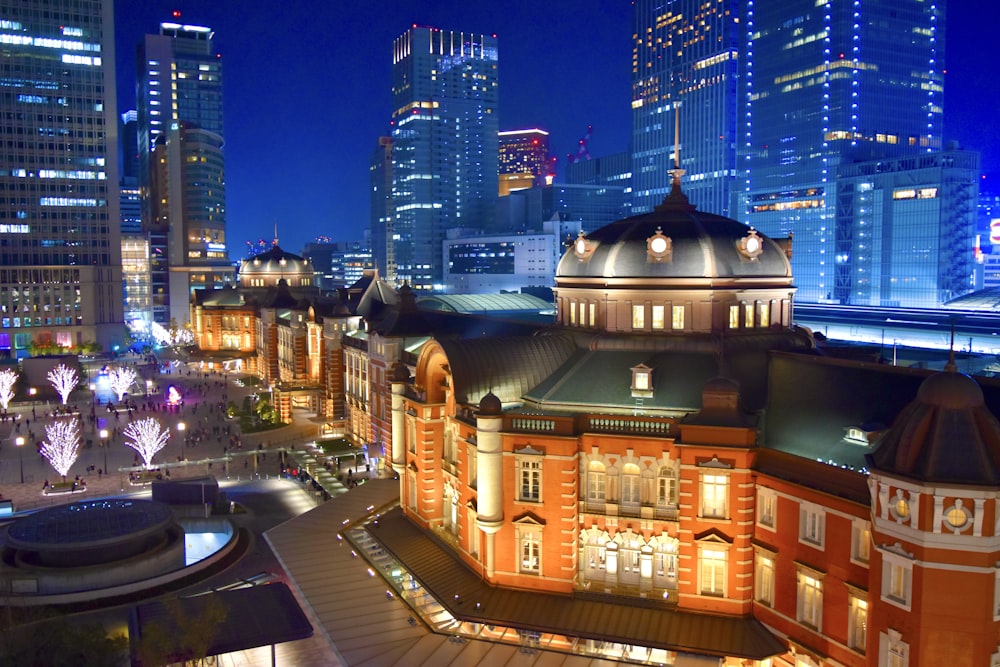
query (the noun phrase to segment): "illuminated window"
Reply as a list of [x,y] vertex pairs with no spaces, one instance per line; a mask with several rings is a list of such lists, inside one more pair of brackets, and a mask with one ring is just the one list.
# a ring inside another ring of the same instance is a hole
[[727,474],[721,474],[702,472],[700,481],[701,517],[726,518],[728,510],[728,485],[729,479]]
[[859,653],[864,653],[867,639],[867,626],[868,604],[867,600],[859,594],[851,592],[848,611],[849,616],[848,635],[848,646]]
[[901,633],[890,628],[886,633],[880,633],[879,642],[879,658],[878,663],[879,667],[909,667],[909,648],[907,643],[901,640]]
[[725,596],[725,589],[728,552],[719,545],[701,545],[699,550],[700,586],[701,595]]
[[770,310],[769,303],[765,302],[761,302],[759,305],[759,316],[760,326],[765,327],[770,326]]
[[944,529],[951,530],[957,535],[972,524],[972,514],[967,508],[963,506],[963,500],[957,499],[954,505],[944,511]]
[[729,308],[729,329],[738,329],[739,325],[740,309],[738,305],[731,305]]
[[652,305],[652,317],[651,319],[652,329],[657,330],[662,330],[664,327],[664,317],[665,309],[663,305]]
[[675,477],[672,470],[669,466],[660,466],[658,471],[657,480],[657,506],[677,505],[677,486]]
[[540,565],[542,534],[542,527],[534,523],[517,524],[519,552],[519,572],[526,574],[538,574],[542,571]]
[[588,304],[589,310],[589,322],[591,326],[596,325],[596,305],[597,304],[593,303]]
[[773,530],[776,526],[776,512],[777,496],[775,490],[764,487],[758,487],[757,502],[757,524]]
[[569,317],[571,326],[576,324],[576,306],[575,302],[570,302],[569,307]]
[[645,305],[633,305],[632,310],[632,326],[633,330],[643,330],[645,327]]
[[754,590],[755,600],[760,603],[770,606],[774,605],[774,587],[775,575],[774,554],[762,549],[757,549],[755,556],[755,567]]
[[672,311],[672,328],[675,330],[680,330],[684,329],[685,323],[685,310],[684,306],[673,306]]
[[910,606],[910,597],[912,577],[912,561],[900,555],[887,552],[883,554],[882,585],[881,598],[886,601],[909,610]]
[[640,470],[638,466],[632,463],[628,463],[622,468],[621,483],[620,503],[630,505],[638,505],[640,502]]
[[815,629],[820,629],[822,621],[822,582],[820,573],[800,567],[797,576],[797,620],[801,623]]
[[587,502],[604,504],[606,497],[606,469],[604,464],[598,461],[591,461],[588,466],[587,477]]
[[754,325],[754,307],[752,303],[748,303],[744,305],[745,315],[745,321],[744,326],[747,328],[752,328]]
[[868,521],[861,519],[854,519],[852,523],[852,534],[851,557],[852,561],[862,564],[867,565],[870,557],[870,545],[871,541],[870,524]]

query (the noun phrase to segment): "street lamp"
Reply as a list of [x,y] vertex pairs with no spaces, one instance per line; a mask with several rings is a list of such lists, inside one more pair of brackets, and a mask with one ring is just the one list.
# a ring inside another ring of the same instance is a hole
[[109,434],[107,428],[99,430],[99,437],[101,441],[101,446],[104,450],[104,470],[105,474],[109,474],[107,452],[109,445],[107,439]]
[[20,474],[20,481],[22,485],[24,482],[23,459],[23,447],[25,440],[23,436],[17,436],[15,440],[15,444],[17,447],[19,452]]
[[183,462],[184,456],[184,432],[186,428],[186,423],[183,421],[179,421],[177,425],[177,429],[179,433],[179,437],[181,452],[181,456],[179,460]]

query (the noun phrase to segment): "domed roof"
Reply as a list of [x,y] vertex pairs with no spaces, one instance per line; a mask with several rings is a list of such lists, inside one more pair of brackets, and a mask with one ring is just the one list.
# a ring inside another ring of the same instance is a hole
[[482,396],[479,406],[479,415],[484,417],[489,416],[498,416],[503,413],[502,404],[499,398],[491,391]]
[[[312,278],[314,272],[309,260],[285,251],[275,244],[271,249],[242,262],[239,272],[239,276],[241,283],[247,278],[259,276],[272,277],[296,278],[300,276]],[[272,280],[267,284],[276,284],[276,280]],[[290,281],[294,284],[300,284],[296,281]]]
[[653,212],[620,220],[575,240],[559,262],[556,278],[743,278],[779,278],[790,282],[792,275],[789,258],[780,244],[734,219],[698,211],[691,205],[675,183],[674,190]]
[[873,451],[865,456],[869,467],[877,471],[884,471],[927,482],[994,486],[1000,484],[1000,423],[985,405],[981,388],[972,377],[952,370],[930,376],[922,382],[915,400],[904,409]]

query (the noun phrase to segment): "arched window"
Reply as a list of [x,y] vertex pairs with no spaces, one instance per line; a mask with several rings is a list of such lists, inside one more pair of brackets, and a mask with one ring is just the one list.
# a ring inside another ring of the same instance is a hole
[[674,475],[672,468],[664,465],[659,467],[657,476],[656,503],[657,507],[664,507],[676,505],[677,501],[677,481]]
[[621,488],[620,501],[622,505],[638,506],[640,502],[640,469],[635,463],[630,463],[623,466],[621,478]]

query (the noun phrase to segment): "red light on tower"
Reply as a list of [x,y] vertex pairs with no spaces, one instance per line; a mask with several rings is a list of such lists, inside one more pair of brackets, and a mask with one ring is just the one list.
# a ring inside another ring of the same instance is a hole
[[173,10],[172,13],[172,17],[178,20],[181,16],[181,12],[178,10]]

